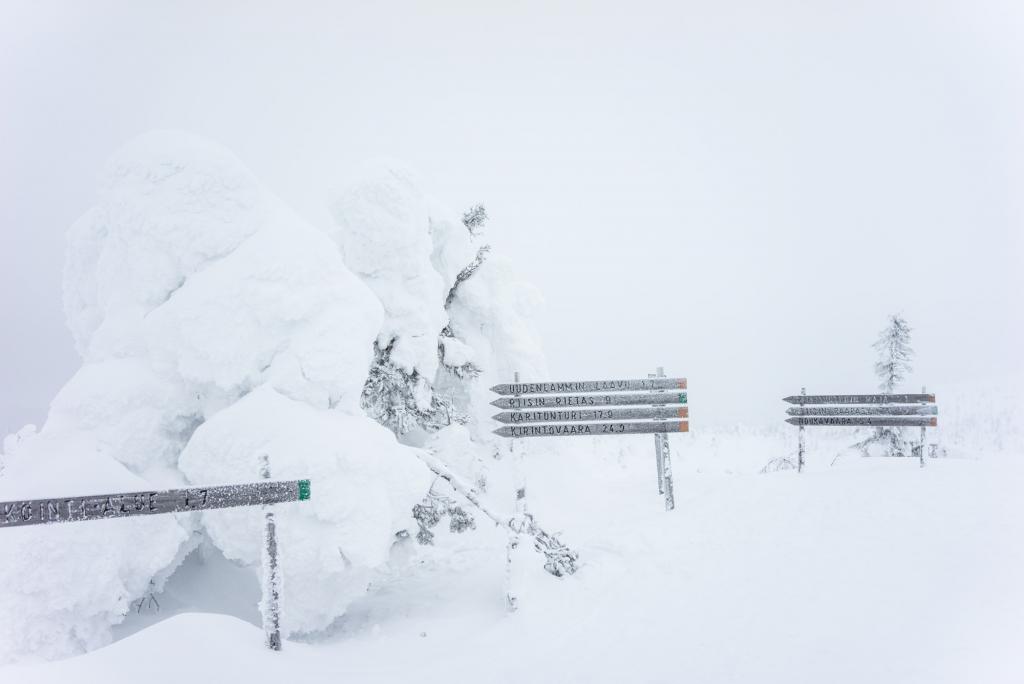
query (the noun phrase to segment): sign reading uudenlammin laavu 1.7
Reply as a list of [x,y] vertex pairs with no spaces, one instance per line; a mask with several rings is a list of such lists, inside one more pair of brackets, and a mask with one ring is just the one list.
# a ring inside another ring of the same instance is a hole
[[627,391],[687,389],[687,380],[683,378],[648,378],[650,379],[551,382],[498,384],[489,389],[500,395],[547,394],[560,394]]
[[46,499],[0,502],[0,527],[7,527],[159,514],[196,511],[242,506],[263,505],[310,499],[310,480],[293,480],[154,491],[52,498]]

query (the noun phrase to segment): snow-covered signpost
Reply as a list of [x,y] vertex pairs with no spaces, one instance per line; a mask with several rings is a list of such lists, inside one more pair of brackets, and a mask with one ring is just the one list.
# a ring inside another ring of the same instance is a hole
[[924,466],[925,427],[937,427],[937,410],[934,394],[860,394],[838,395],[807,395],[803,392],[799,395],[785,397],[784,402],[800,405],[788,408],[786,422],[800,427],[799,462],[802,467],[804,450],[803,433],[804,427],[814,426],[837,427],[873,427],[880,428],[903,427],[921,427],[920,466]]
[[490,404],[502,409],[512,409],[492,416],[495,420],[507,424],[493,431],[496,435],[511,438],[561,436],[613,436],[631,434],[655,434],[659,494],[664,494],[666,511],[674,508],[670,455],[667,432],[689,432],[687,382],[685,378],[667,378],[659,367],[657,375],[646,379],[523,383],[499,384],[490,389],[501,396]]
[[[273,514],[269,507],[274,504],[308,500],[310,496],[310,480],[268,481],[252,483],[155,491],[145,491],[0,502],[0,528],[42,524],[86,521],[171,513],[180,513],[246,506],[265,506],[264,582],[263,613],[268,647],[276,651],[281,649],[278,602],[280,587],[277,565],[277,546]],[[261,475],[269,480],[269,467],[264,457],[261,466]]]

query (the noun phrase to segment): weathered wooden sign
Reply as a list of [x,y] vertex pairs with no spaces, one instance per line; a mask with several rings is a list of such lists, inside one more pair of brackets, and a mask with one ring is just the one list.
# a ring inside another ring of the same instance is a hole
[[802,407],[791,407],[787,409],[787,414],[794,416],[827,416],[850,415],[907,415],[924,416],[937,414],[937,407],[933,405],[881,405],[867,406],[852,405],[848,406],[824,406]]
[[937,427],[937,418],[922,416],[834,416],[821,416],[793,417],[786,419],[787,423],[799,426],[862,426],[883,427],[887,426],[898,427]]
[[919,427],[921,431],[920,444],[918,448],[920,465],[924,466],[925,427],[937,427],[937,410],[935,395],[926,393],[923,388],[921,394],[852,394],[808,395],[803,391],[798,395],[785,397],[784,402],[800,405],[788,408],[786,422],[799,427],[797,469],[800,473],[804,464],[804,428],[813,426],[828,427],[871,427],[882,428]]
[[607,423],[577,423],[569,424],[517,425],[505,426],[494,430],[495,434],[507,437],[573,436],[604,436],[628,434],[648,434],[672,432],[688,432],[688,422],[684,421],[669,422],[629,422]]
[[687,389],[687,380],[683,378],[661,378],[656,377],[645,379],[588,381],[578,381],[500,384],[490,387],[491,391],[501,395],[550,394],[568,394],[598,392],[634,391],[647,390]]
[[497,435],[514,439],[532,437],[612,436],[634,434],[654,434],[655,439],[659,494],[664,494],[666,510],[674,509],[670,454],[667,432],[689,432],[687,380],[683,378],[667,378],[661,368],[657,373],[641,379],[521,383],[516,373],[515,383],[493,385],[490,389],[501,396],[490,403],[504,411],[493,416],[496,421],[506,424],[493,431]]
[[265,505],[310,499],[310,480],[293,480],[154,491],[148,491],[29,500],[0,502],[0,527],[9,527],[171,513],[186,512],[244,506]]
[[793,404],[900,404],[925,402],[930,403],[935,403],[935,394],[850,394],[848,395],[798,395],[785,397],[784,401]]
[[687,404],[687,392],[652,392],[633,394],[605,394],[502,397],[491,402],[493,406],[503,409],[564,408],[662,404]]
[[656,407],[648,408],[615,408],[546,410],[522,412],[503,412],[491,416],[497,421],[508,424],[595,421],[599,420],[610,421],[620,420],[651,419],[667,420],[688,417],[688,406],[679,408]]

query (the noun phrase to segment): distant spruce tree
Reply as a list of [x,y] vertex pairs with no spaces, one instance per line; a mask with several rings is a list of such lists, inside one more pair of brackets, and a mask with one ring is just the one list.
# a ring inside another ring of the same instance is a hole
[[910,343],[912,330],[903,317],[895,313],[890,318],[887,327],[880,334],[873,347],[878,352],[878,359],[875,364],[875,372],[879,382],[878,387],[884,393],[889,394],[893,393],[895,389],[906,377],[912,369],[910,359],[915,355]]
[[[892,394],[906,378],[912,369],[911,359],[915,353],[910,345],[912,329],[901,315],[895,313],[889,317],[888,325],[880,333],[873,346],[878,355],[874,367],[879,389],[882,393]],[[909,456],[911,449],[900,427],[876,427],[873,436],[855,445],[867,455],[871,447],[877,445],[883,447],[889,456]]]

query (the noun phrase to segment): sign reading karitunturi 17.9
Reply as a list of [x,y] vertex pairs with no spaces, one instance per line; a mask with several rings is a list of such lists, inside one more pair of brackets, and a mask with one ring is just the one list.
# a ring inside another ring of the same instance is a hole
[[495,434],[510,438],[543,437],[600,437],[636,434],[656,434],[656,450],[659,480],[659,491],[665,495],[666,508],[671,510],[674,506],[667,432],[689,432],[687,382],[685,378],[669,378],[660,373],[644,379],[548,382],[518,382],[495,385],[490,389],[500,396],[490,403],[503,411],[492,417],[504,425],[494,430]]

